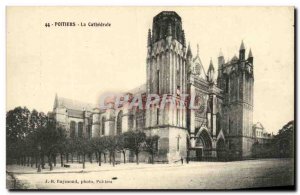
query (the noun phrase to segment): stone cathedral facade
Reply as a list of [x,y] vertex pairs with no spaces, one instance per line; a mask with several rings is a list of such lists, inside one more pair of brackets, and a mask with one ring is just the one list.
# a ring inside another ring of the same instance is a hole
[[[175,99],[176,104],[186,104],[179,97],[184,94],[201,97],[200,109],[191,109],[187,107],[183,109],[172,109],[167,106],[163,109],[154,106],[149,109],[140,109],[136,107],[130,109],[125,105],[118,108],[101,109],[96,106],[62,98],[56,96],[52,114],[56,118],[57,122],[66,128],[70,137],[81,136],[88,138],[109,135],[116,135],[128,131],[142,130],[148,135],[156,135],[160,137],[158,143],[158,153],[155,158],[158,161],[174,162],[182,158],[188,157],[192,160],[219,159],[240,159],[250,157],[252,144],[254,143],[253,130],[253,88],[254,84],[253,65],[253,58],[251,50],[247,54],[243,41],[237,55],[227,62],[221,52],[218,57],[218,62],[216,66],[211,59],[208,70],[205,70],[200,58],[199,48],[194,56],[190,46],[186,44],[185,35],[182,25],[182,19],[176,12],[168,11],[163,11],[153,18],[152,30],[149,29],[147,41],[147,57],[145,66],[147,75],[146,84],[124,94],[134,95],[139,94],[146,96],[150,94],[166,95],[170,99]],[[146,152],[140,161],[148,159]],[[128,151],[127,159],[134,158]]]

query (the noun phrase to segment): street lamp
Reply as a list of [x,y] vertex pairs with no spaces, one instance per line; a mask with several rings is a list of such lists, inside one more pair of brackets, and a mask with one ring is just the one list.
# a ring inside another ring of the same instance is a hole
[[41,148],[40,143],[37,148],[38,150],[38,168],[37,172],[41,172],[41,165],[40,158]]

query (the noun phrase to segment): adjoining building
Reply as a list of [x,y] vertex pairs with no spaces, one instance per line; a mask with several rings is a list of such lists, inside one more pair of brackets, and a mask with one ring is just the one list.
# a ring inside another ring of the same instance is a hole
[[274,137],[273,134],[267,132],[264,127],[260,122],[257,122],[257,123],[253,125],[253,137],[255,141],[256,142],[260,144],[267,144],[271,142]]

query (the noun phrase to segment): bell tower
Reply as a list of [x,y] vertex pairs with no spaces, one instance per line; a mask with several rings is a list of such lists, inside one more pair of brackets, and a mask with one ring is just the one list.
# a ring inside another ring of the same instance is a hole
[[182,103],[180,100],[181,94],[186,94],[186,80],[187,76],[186,63],[186,43],[184,30],[182,28],[182,22],[181,18],[176,12],[170,11],[164,11],[153,17],[152,33],[150,28],[148,32],[147,55],[147,79],[146,83],[147,89],[147,95],[151,94],[155,94],[159,96],[161,101],[165,101],[166,103],[164,107],[154,106],[146,110],[146,126],[150,131],[148,132],[160,135],[159,148],[161,155],[165,155],[166,160],[171,161],[180,159],[181,156],[186,156],[186,139],[187,135],[186,126],[186,110],[177,108],[175,105]]
[[223,90],[225,98],[223,109],[225,118],[224,117],[224,121],[227,137],[229,149],[233,159],[238,159],[243,158],[251,156],[251,149],[253,142],[252,128],[253,122],[253,87],[254,83],[253,64],[253,58],[251,49],[247,59],[245,55],[246,51],[244,43],[242,41],[239,51],[239,57],[235,56],[228,62],[224,64],[223,58],[219,58],[222,63],[220,63],[219,70],[220,77],[218,77],[219,82],[218,84]]
[[163,11],[153,18],[152,34],[149,28],[148,35],[148,39],[147,68],[147,86],[148,93],[168,94],[175,94],[179,91],[182,93],[184,93],[186,89],[186,83],[184,75],[186,74],[186,55],[185,57],[186,44],[185,35],[182,26],[181,18],[176,12],[170,11]]

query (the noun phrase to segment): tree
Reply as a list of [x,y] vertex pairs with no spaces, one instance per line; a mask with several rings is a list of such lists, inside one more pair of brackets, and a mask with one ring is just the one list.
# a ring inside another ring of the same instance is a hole
[[58,135],[58,140],[56,140],[56,143],[54,147],[55,147],[57,152],[59,153],[60,157],[61,167],[65,166],[64,165],[63,160],[64,162],[64,155],[67,151],[67,145],[65,144],[67,144],[66,140],[67,142],[66,132],[65,128],[61,127],[63,126],[59,126],[55,129]]
[[37,140],[39,140],[37,144],[41,146],[42,160],[42,165],[43,163],[43,156],[46,155],[48,159],[48,163],[51,171],[53,168],[52,162],[57,152],[59,144],[60,143],[64,133],[63,130],[64,129],[58,128],[57,129],[55,123],[47,123],[46,127],[40,127],[37,131],[37,136],[39,139]]
[[85,157],[88,152],[91,151],[89,140],[88,140],[84,138],[78,137],[74,139],[76,147],[76,150],[79,155],[82,155],[83,159],[82,160],[83,165],[83,169],[85,169]]
[[113,166],[115,166],[115,152],[117,151],[119,143],[118,140],[118,136],[104,136],[103,138],[102,136],[104,147],[107,151],[109,151],[111,161],[112,161]]
[[7,163],[13,163],[16,161],[21,164],[24,165],[26,156],[25,155],[24,156],[26,147],[25,146],[25,139],[28,135],[30,133],[29,122],[30,112],[25,106],[24,108],[20,107],[16,107],[15,109],[11,110],[6,113],[6,132],[7,154]]
[[277,145],[276,149],[279,153],[278,156],[281,157],[294,157],[294,121],[290,121],[280,129],[278,133],[275,137],[276,147]]
[[145,143],[144,147],[145,151],[147,151],[151,156],[151,163],[154,164],[154,155],[157,154],[158,150],[158,144],[159,136],[155,135],[153,136],[147,136],[145,140]]
[[128,144],[128,148],[135,153],[136,159],[136,163],[139,164],[139,154],[143,148],[143,144],[145,143],[146,135],[144,132],[138,131],[132,132],[134,131],[129,131],[124,133],[125,139]]
[[17,107],[13,110],[11,110],[7,112],[6,117],[6,125],[7,137],[8,141],[15,141],[18,139],[24,139],[29,133],[29,124],[30,112],[25,106],[24,108],[20,107]]
[[71,161],[73,164],[74,160],[74,154],[76,151],[76,144],[74,139],[70,138],[66,138],[66,153],[67,163],[69,160],[69,154],[71,154]]
[[117,144],[117,150],[121,153],[123,154],[123,161],[125,165],[126,162],[126,150],[128,149],[129,145],[127,141],[126,142],[126,137],[123,134],[119,135],[115,136],[115,137]]
[[104,143],[105,141],[103,137],[95,137],[97,138],[92,138],[92,145],[93,149],[97,152],[98,156],[98,162],[100,167],[101,165],[101,160],[102,162],[101,156],[104,152],[105,153],[106,148],[105,147],[105,143]]

